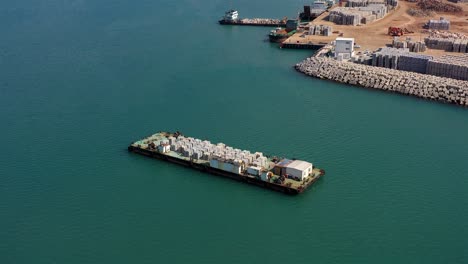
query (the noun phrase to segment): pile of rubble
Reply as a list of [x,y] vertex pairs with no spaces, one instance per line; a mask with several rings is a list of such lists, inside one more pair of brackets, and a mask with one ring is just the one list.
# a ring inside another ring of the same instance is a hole
[[426,10],[438,12],[461,12],[463,9],[459,6],[454,5],[443,2],[440,0],[420,0],[417,5],[417,6],[423,10]]
[[430,31],[425,31],[430,34],[429,35],[430,38],[434,38],[451,39],[468,39],[468,35],[465,35],[461,33],[454,32],[450,32],[433,30],[428,30]]
[[424,10],[412,8],[408,10],[408,14],[412,16],[419,17],[430,17],[435,16],[436,13],[432,11],[428,10]]

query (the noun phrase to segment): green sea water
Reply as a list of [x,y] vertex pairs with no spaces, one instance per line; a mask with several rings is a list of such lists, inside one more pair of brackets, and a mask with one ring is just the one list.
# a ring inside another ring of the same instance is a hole
[[[464,108],[314,79],[295,72],[292,65],[311,55],[311,51],[282,50],[266,41],[269,28],[219,26],[216,21],[230,5],[228,1],[183,0],[179,1],[80,0],[6,1],[0,9],[0,139],[0,263],[317,263],[468,263],[468,111]],[[303,195],[293,197],[129,153],[125,150],[129,143],[160,130],[179,130],[188,135],[245,149],[310,161],[328,173]],[[231,3],[243,17],[294,17],[303,3],[277,0],[241,1]]]

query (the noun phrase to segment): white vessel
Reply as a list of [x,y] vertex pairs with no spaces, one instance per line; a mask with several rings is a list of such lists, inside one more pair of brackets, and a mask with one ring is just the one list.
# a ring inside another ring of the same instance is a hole
[[225,14],[223,18],[225,20],[230,21],[237,20],[238,18],[238,11],[232,9],[230,10],[225,12]]

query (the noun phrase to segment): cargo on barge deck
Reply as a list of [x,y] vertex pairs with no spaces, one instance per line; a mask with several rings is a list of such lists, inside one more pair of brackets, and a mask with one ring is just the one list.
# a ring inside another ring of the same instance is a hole
[[[179,133],[160,132],[131,144],[128,148],[129,151],[146,156],[167,161],[198,170],[252,184],[288,194],[297,194],[302,192],[324,175],[324,170],[313,168],[311,163],[296,160],[280,159],[276,157],[270,158],[265,157],[262,153],[258,152],[252,154],[248,151],[243,151],[227,146],[222,143],[212,144],[208,141],[202,141],[198,139],[186,138]],[[232,152],[245,160],[226,156],[220,157],[219,151],[224,151],[224,155],[232,155]],[[212,150],[201,153],[200,154],[195,146],[202,146],[206,150],[212,147]],[[304,176],[298,176],[297,171],[302,165]],[[311,164],[309,169],[306,164]],[[272,173],[279,171],[277,174]]]
[[283,21],[278,21],[275,19],[267,19],[257,20],[253,19],[233,20],[228,20],[222,19],[217,22],[222,25],[232,25],[249,26],[253,26],[274,27],[285,27],[287,22]]

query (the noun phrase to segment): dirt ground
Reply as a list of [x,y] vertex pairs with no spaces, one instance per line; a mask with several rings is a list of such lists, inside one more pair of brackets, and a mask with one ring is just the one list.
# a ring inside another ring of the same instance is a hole
[[[328,11],[310,23],[318,25],[328,25],[332,26],[332,31],[340,31],[329,36],[310,36],[300,37],[301,33],[297,33],[288,39],[285,43],[307,43],[330,42],[336,38],[338,34],[343,32],[343,37],[355,38],[355,42],[361,46],[360,51],[370,50],[375,50],[386,45],[391,43],[393,38],[387,34],[389,26],[404,28],[414,32],[403,37],[410,37],[416,41],[424,39],[428,34],[424,32],[423,25],[430,19],[439,19],[441,16],[451,21],[451,25],[450,32],[456,32],[468,35],[468,3],[455,4],[463,8],[463,12],[459,13],[438,13],[430,17],[415,17],[411,16],[407,13],[408,9],[416,7],[416,3],[412,3],[405,1],[399,1],[398,7],[394,10],[390,12],[384,18],[367,25],[356,26],[344,25],[336,25],[335,23],[324,20],[328,15]],[[448,53],[442,50],[435,50],[429,49],[423,53],[437,56]],[[453,3],[443,0],[449,3]]]

